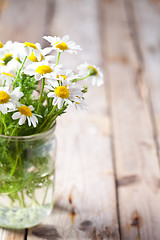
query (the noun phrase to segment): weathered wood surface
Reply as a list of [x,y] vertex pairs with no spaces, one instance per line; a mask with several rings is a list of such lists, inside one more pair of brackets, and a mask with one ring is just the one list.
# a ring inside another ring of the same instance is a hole
[[106,57],[108,58],[108,68],[110,79],[110,85],[111,103],[114,144],[116,167],[117,173],[118,193],[121,231],[121,236],[123,240],[134,239],[159,239],[160,232],[159,227],[159,214],[160,208],[159,204],[160,194],[158,180],[159,182],[159,169],[157,153],[152,123],[152,117],[150,113],[150,101],[147,86],[140,49],[138,36],[136,32],[134,14],[130,1],[117,0],[103,8],[106,13],[105,24],[106,22],[106,41],[108,45]]
[[71,110],[64,116],[58,120],[56,133],[58,141],[56,175],[55,207],[52,214],[39,226],[29,229],[28,233],[23,231],[0,230],[0,240],[18,240],[23,239],[32,240],[45,239],[53,240],[57,239],[74,240],[78,239],[87,240],[114,240],[134,240],[138,239],[147,240],[160,240],[160,216],[159,218],[160,206],[159,202],[160,196],[159,186],[160,180],[158,159],[159,161],[160,105],[159,95],[160,89],[160,61],[159,41],[160,17],[159,13],[160,5],[159,1],[151,0],[83,0],[79,1],[71,0],[0,0],[0,41],[4,42],[8,40],[39,42],[47,44],[40,38],[44,35],[60,35],[69,34],[73,40],[80,44],[84,51],[74,56],[69,55],[62,57],[62,61],[67,63],[67,67],[75,67],[86,60],[102,67],[105,77],[105,86],[98,88],[90,87],[87,98],[89,107],[88,111],[75,111]]

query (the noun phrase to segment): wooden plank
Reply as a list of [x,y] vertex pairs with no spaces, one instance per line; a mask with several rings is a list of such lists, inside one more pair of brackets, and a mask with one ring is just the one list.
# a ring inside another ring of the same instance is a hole
[[19,231],[13,230],[15,231],[10,230],[10,232],[8,229],[8,231],[4,229],[0,229],[0,239],[3,240],[24,240],[24,231],[22,230],[23,231]]
[[48,0],[45,1],[41,0],[17,0],[11,1],[13,0],[7,0],[3,3],[2,8],[3,6],[3,11],[1,12],[0,21],[0,30],[1,42],[5,42],[8,40],[24,42],[25,41],[35,42],[39,42],[42,41],[42,37],[44,33],[46,15],[47,7]]
[[[89,107],[89,111],[75,111],[72,109],[64,116],[58,119],[57,133],[58,143],[56,173],[57,171],[56,179],[55,208],[52,215],[40,226],[32,229],[29,232],[28,240],[38,240],[39,238],[45,238],[45,232],[52,239],[56,238],[65,239],[119,239],[117,217],[114,176],[114,172],[112,159],[109,121],[109,117],[106,113],[108,107],[106,103],[104,86],[98,89],[91,87],[89,90],[87,100]],[[63,0],[57,0],[54,18],[51,24],[50,34],[62,36],[65,34],[70,34],[71,38],[81,45],[84,51],[78,55],[63,55],[62,61],[68,63],[68,66],[74,67],[85,61],[89,61],[98,65],[102,64],[101,47],[101,42],[99,34],[99,24],[97,5],[99,1],[93,0],[87,0],[77,1],[71,0],[67,1]]]
[[[107,67],[109,72],[110,82],[112,118],[117,176],[119,207],[120,214],[121,236],[122,240],[133,240],[137,239],[150,240],[158,240],[160,235],[159,222],[159,213],[160,209],[159,200],[160,196],[159,185],[159,168],[155,143],[151,116],[150,114],[148,90],[145,78],[145,74],[141,69],[141,54],[139,53],[140,47],[135,35],[130,35],[130,30],[128,26],[125,9],[125,5],[123,0],[116,0],[112,1],[102,1],[102,6],[104,19],[106,26],[104,34],[105,42],[107,41],[106,55],[108,59]],[[134,19],[131,20],[132,26],[134,28]]]
[[131,4],[135,16],[137,27],[138,34],[144,60],[144,66],[148,82],[150,93],[152,105],[152,110],[153,116],[155,123],[155,136],[157,140],[158,144],[158,154],[160,149],[160,103],[159,99],[160,85],[160,70],[159,66],[160,60],[159,43],[160,35],[159,31],[160,23],[159,8],[160,10],[160,3],[158,0],[157,2],[151,1],[147,1],[141,0],[143,1],[134,1],[134,4]]

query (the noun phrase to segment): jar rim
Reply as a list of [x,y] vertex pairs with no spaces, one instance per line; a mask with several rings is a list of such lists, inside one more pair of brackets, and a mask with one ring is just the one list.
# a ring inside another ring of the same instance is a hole
[[56,124],[56,120],[53,124],[52,128],[47,131],[41,133],[37,133],[32,135],[20,136],[16,136],[4,135],[0,135],[0,138],[4,138],[4,139],[6,138],[7,140],[7,138],[11,140],[16,140],[14,139],[21,140],[31,140],[44,138],[51,134],[55,131]]

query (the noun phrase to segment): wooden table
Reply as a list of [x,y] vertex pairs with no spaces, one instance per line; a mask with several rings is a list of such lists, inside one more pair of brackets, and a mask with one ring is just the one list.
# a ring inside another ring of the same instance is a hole
[[85,50],[78,55],[65,55],[63,61],[67,61],[68,66],[75,68],[79,64],[87,61],[100,66],[103,70],[105,83],[101,88],[91,87],[86,98],[89,106],[88,111],[70,111],[64,116],[59,118],[56,133],[58,140],[58,145],[56,171],[56,178],[55,205],[52,215],[40,225],[27,231],[20,231],[0,230],[0,240],[57,240],[61,239],[68,240],[107,240],[160,240],[160,177],[159,173],[160,125],[160,0],[154,0],[48,0],[0,0],[0,41],[4,42],[8,40],[19,41],[41,42],[44,47],[46,43],[42,39],[42,35],[53,35],[62,36],[67,33]]

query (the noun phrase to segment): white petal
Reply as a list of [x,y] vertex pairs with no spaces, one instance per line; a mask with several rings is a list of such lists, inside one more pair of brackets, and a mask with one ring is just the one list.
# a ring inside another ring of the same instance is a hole
[[29,117],[27,115],[28,125],[31,126],[31,122]]
[[30,118],[31,121],[34,127],[36,127],[36,123],[38,123],[38,119],[34,116],[32,115]]
[[21,117],[21,113],[19,112],[17,112],[13,114],[12,117],[13,120],[19,119]]
[[24,124],[26,120],[26,116],[24,115],[23,114],[20,118],[19,122],[18,123],[19,125],[23,125]]
[[55,97],[57,95],[53,92],[50,92],[46,95],[49,97]]
[[43,36],[44,39],[51,43],[52,43],[53,39],[53,37],[51,36]]
[[58,109],[61,109],[63,105],[64,99],[60,98],[58,100]]
[[52,87],[49,85],[45,85],[44,87],[48,89],[53,91],[54,90],[53,87]]
[[37,73],[35,75],[35,80],[37,81],[41,79],[42,78],[41,74]]
[[[46,48],[42,50],[42,55],[46,55],[50,53],[52,50],[52,48],[50,47],[46,47]],[[51,57],[51,56],[50,55],[50,57]],[[54,58],[55,60],[55,57]]]
[[53,100],[52,104],[55,105],[57,104],[58,98],[59,97],[55,97]]
[[35,70],[31,69],[24,69],[24,73],[29,75],[32,76],[35,74]]
[[27,106],[29,107],[32,112],[34,109],[35,108],[31,105]]
[[65,35],[64,37],[63,35],[62,41],[65,42],[69,40],[70,39],[69,35]]
[[38,61],[42,60],[41,59],[41,55],[40,53],[37,49],[33,49],[34,54]]
[[33,115],[43,118],[41,115],[35,114]]
[[0,110],[3,114],[7,114],[7,106],[6,108],[4,104],[0,104]]

